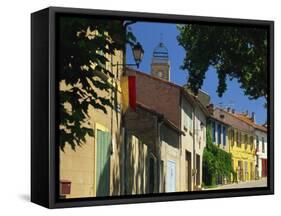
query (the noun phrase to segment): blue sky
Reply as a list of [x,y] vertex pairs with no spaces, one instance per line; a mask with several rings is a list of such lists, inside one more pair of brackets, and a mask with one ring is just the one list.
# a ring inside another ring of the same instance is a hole
[[[168,50],[171,67],[170,81],[176,84],[181,85],[186,84],[188,76],[188,72],[180,69],[184,58],[185,52],[183,48],[179,46],[176,38],[179,33],[175,24],[170,24],[147,22],[138,22],[129,26],[145,50],[144,57],[140,65],[139,70],[150,74],[150,67],[153,50],[159,43],[162,40]],[[216,90],[218,82],[217,75],[215,69],[210,67],[206,74],[206,78],[202,87],[202,89],[210,95],[212,103],[216,106],[226,107],[230,106],[241,112],[249,111],[249,113],[254,112],[256,113],[256,119],[257,123],[262,124],[266,122],[266,110],[263,106],[265,102],[264,97],[257,100],[249,100],[247,96],[245,96],[237,81],[233,79],[232,81],[228,80],[227,83],[227,89],[222,98],[217,96]],[[134,63],[133,55],[129,46],[127,46],[127,63]]]

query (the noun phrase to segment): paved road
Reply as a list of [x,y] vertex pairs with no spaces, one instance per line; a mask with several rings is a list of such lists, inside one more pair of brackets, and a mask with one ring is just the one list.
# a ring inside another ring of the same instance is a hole
[[267,185],[267,178],[263,178],[260,180],[256,180],[245,182],[234,183],[234,184],[221,185],[217,187],[213,188],[205,189],[206,190],[211,190],[226,189],[243,188],[260,187],[266,187]]

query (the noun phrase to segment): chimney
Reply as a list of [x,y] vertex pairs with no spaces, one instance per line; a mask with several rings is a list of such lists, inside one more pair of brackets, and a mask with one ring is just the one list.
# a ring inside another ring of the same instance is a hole
[[251,119],[254,123],[255,121],[255,112],[252,112]]
[[208,105],[207,108],[210,114],[211,113],[213,116],[214,108],[214,103],[213,105],[212,103]]
[[227,112],[230,112],[231,110],[231,108],[229,107],[227,107]]
[[235,114],[235,109],[232,109],[232,114]]
[[250,115],[249,114],[248,110],[246,110],[245,115],[246,116]]

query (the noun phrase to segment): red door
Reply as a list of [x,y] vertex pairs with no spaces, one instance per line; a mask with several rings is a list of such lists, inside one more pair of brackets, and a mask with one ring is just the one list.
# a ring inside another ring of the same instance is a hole
[[267,175],[267,159],[262,159],[262,177],[266,177]]

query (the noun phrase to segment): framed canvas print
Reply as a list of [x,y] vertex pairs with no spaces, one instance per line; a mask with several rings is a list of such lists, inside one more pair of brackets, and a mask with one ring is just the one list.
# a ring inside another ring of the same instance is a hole
[[274,21],[234,19],[158,14],[51,7],[31,14],[31,48],[32,56],[31,77],[32,115],[31,170],[31,201],[50,208],[181,200],[274,194],[274,158],[273,133],[274,129],[273,88],[273,46]]

